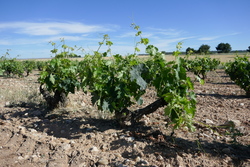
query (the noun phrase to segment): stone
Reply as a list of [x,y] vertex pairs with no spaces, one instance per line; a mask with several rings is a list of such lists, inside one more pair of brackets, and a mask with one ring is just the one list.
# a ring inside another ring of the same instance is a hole
[[63,146],[62,147],[64,151],[68,151],[71,147],[71,145],[66,143],[65,143],[61,145]]
[[99,151],[97,147],[95,146],[92,147],[88,150],[92,153],[97,152]]
[[37,162],[39,159],[37,155],[32,155],[31,157],[33,162]]
[[136,138],[133,137],[128,137],[124,139],[129,142],[135,141],[133,140]]
[[221,150],[223,151],[222,152],[226,154],[230,154],[231,152],[230,148],[225,148]]
[[144,165],[148,165],[150,163],[148,161],[141,159],[140,163]]
[[160,155],[158,155],[157,158],[158,161],[163,161],[165,159]]
[[141,159],[138,155],[135,159],[136,162],[140,162],[141,160]]
[[99,165],[108,165],[109,163],[109,161],[105,158],[101,158],[98,162]]
[[235,127],[240,127],[241,123],[241,121],[237,120],[230,120],[234,123]]
[[25,134],[26,130],[26,128],[22,126],[19,126],[19,133],[21,134]]
[[123,156],[119,153],[114,153],[115,157],[121,158]]
[[207,124],[213,124],[215,123],[211,120],[210,119],[206,119],[205,122]]

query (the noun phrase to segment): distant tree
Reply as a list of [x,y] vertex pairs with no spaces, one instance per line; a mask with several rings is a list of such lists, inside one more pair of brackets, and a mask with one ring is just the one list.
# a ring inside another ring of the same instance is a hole
[[230,44],[228,43],[222,43],[218,44],[218,46],[216,48],[217,52],[220,53],[229,53],[232,49]]
[[205,54],[205,55],[210,53],[210,46],[208,45],[204,45],[204,44],[200,46],[197,52],[200,54]]
[[250,51],[250,45],[247,50],[249,53]]
[[166,55],[168,53],[165,51],[161,51],[163,52],[161,53]]
[[197,52],[196,51],[194,48],[192,48],[188,47],[186,50],[186,55],[191,55]]

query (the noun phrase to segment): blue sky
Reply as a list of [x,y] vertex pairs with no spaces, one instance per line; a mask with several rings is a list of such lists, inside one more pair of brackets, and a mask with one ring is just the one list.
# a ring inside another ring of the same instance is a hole
[[[131,22],[141,26],[142,36],[149,38],[151,44],[155,45],[161,51],[165,51],[170,52],[175,50],[175,47],[178,42],[183,42],[183,52],[188,46],[197,49],[203,44],[211,46],[211,50],[216,50],[215,47],[221,42],[230,44],[233,50],[246,50],[250,44],[250,24],[249,20],[250,12],[249,8],[250,4],[250,0],[171,0],[103,0],[44,0],[40,1],[28,0],[1,0],[0,3],[1,8],[0,13],[0,52],[1,56],[5,53],[7,49],[11,49],[10,53],[11,57],[26,58],[47,58],[52,56],[50,50],[54,48],[49,44],[49,40],[60,44],[60,38],[64,38],[67,45],[72,46],[76,45],[85,49],[82,54],[91,53],[98,49],[98,42],[101,42],[103,34],[108,34],[111,40],[114,44],[111,48],[113,54],[120,54],[125,55],[133,52],[135,43],[135,32],[130,26]],[[141,53],[144,53],[144,48],[141,46]],[[108,48],[103,47],[102,52]]]

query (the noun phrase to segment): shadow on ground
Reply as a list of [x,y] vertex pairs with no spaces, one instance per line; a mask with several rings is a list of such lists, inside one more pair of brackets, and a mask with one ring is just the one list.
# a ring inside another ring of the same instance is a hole
[[[193,157],[202,156],[204,154],[211,156],[211,157],[222,158],[226,156],[231,157],[235,166],[240,166],[246,160],[250,159],[250,146],[246,146],[238,144],[233,144],[214,141],[200,140],[189,140],[166,135],[162,132],[141,124],[137,124],[136,126],[123,128],[122,130],[117,121],[110,119],[101,119],[88,117],[87,115],[82,116],[79,112],[72,113],[65,111],[61,113],[46,114],[48,111],[37,108],[27,108],[21,112],[7,113],[11,115],[11,117],[22,120],[23,124],[26,128],[33,128],[41,132],[45,132],[49,135],[59,138],[78,139],[84,134],[97,132],[99,133],[111,129],[118,130],[131,137],[133,137],[133,141],[129,141],[122,138],[117,138],[112,141],[108,141],[110,144],[110,150],[115,150],[123,146],[129,146],[134,141],[146,143],[146,145],[142,151],[144,155],[158,154],[167,157],[172,157],[176,158],[176,156],[186,154],[193,155]],[[131,152],[125,151],[121,155],[126,158],[136,158],[140,152]],[[221,98],[225,98],[225,96],[213,94],[209,96],[215,96]],[[226,98],[236,98],[231,96],[226,96]],[[25,122],[26,119],[30,121]],[[3,115],[2,119],[5,119]]]

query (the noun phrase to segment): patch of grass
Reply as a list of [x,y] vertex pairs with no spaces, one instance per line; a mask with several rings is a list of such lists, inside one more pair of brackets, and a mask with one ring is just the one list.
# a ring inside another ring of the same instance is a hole
[[27,105],[37,106],[40,105],[44,104],[44,101],[42,97],[39,92],[38,88],[34,86],[28,86],[21,88],[15,87],[8,89],[0,89],[1,98],[0,96],[1,101],[4,101],[6,106],[19,106],[23,107]]

